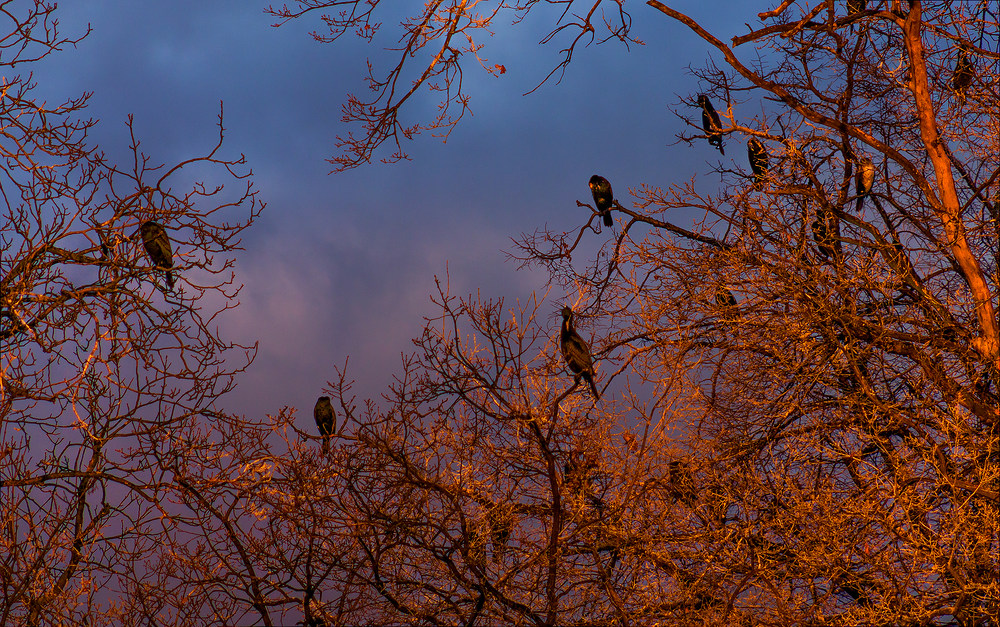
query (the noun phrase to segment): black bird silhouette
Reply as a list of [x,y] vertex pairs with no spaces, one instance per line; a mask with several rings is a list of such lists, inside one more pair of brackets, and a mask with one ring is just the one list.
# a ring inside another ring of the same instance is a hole
[[732,323],[738,321],[739,317],[738,301],[729,289],[722,285],[718,285],[715,295],[715,303],[723,310],[720,319],[726,322]]
[[609,227],[613,225],[613,219],[611,215],[611,208],[613,204],[613,195],[612,188],[608,180],[601,176],[594,174],[589,181],[589,186],[592,192],[595,204],[599,214],[603,216],[603,221],[604,225]]
[[170,240],[164,228],[157,222],[151,220],[141,224],[140,231],[144,246],[150,258],[156,267],[164,271],[168,288],[173,289],[174,281],[171,269],[173,265],[172,258],[172,252]]
[[314,408],[314,417],[320,433],[323,438],[322,447],[322,451],[324,454],[328,453],[330,437],[336,432],[335,414],[329,396],[321,396],[318,399]]
[[871,159],[866,155],[861,158],[856,175],[856,193],[858,197],[856,204],[856,211],[860,213],[865,198],[871,193],[875,176],[875,168]]
[[719,115],[714,108],[706,95],[700,94],[697,99],[698,106],[702,109],[702,117],[703,129],[707,136],[709,144],[717,147],[722,155],[724,155],[722,132],[722,125]]
[[959,46],[958,57],[952,79],[952,87],[961,103],[964,103],[967,91],[974,77],[974,69],[967,56],[966,46],[963,44]]
[[573,310],[566,305],[562,310],[563,321],[561,326],[560,341],[561,351],[567,364],[576,377],[577,382],[581,376],[589,385],[595,400],[600,400],[600,396],[594,381],[594,371],[592,359],[588,345],[573,328]]
[[759,190],[763,188],[769,167],[768,155],[762,143],[756,138],[750,138],[747,143],[749,161],[754,177],[754,189]]

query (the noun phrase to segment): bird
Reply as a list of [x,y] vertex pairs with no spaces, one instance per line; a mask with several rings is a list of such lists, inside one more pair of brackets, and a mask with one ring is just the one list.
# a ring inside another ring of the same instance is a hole
[[838,220],[837,216],[823,209],[817,209],[817,219],[812,223],[813,236],[820,254],[824,259],[836,258],[839,254],[840,244],[836,236],[838,229]]
[[173,289],[174,281],[171,269],[173,267],[171,243],[165,229],[157,222],[151,220],[141,224],[140,231],[144,246],[151,260],[158,269],[164,270],[168,288]]
[[599,402],[600,396],[594,381],[594,371],[592,359],[588,345],[573,328],[573,311],[568,305],[562,308],[562,323],[560,337],[560,345],[563,356],[567,364],[578,380],[582,376],[589,385],[595,400]]
[[589,181],[589,186],[592,192],[595,204],[599,214],[603,216],[603,221],[604,225],[609,227],[613,225],[613,219],[611,215],[611,208],[613,204],[613,195],[612,188],[608,180],[601,176],[594,174]]
[[952,87],[958,98],[960,103],[964,103],[967,91],[973,79],[974,73],[974,69],[968,58],[966,50],[966,46],[963,44],[959,46],[958,57],[952,79]]
[[722,136],[722,125],[719,115],[714,108],[706,95],[700,94],[697,99],[698,106],[702,109],[702,122],[704,131],[708,137],[709,144],[717,147],[722,155],[724,155],[723,141]]
[[856,175],[856,193],[858,197],[856,204],[856,211],[859,213],[863,205],[864,198],[868,196],[871,192],[875,176],[875,168],[871,158],[866,155],[861,158]]
[[335,414],[329,396],[321,396],[318,399],[314,408],[314,417],[320,433],[323,438],[322,451],[324,454],[328,453],[330,437],[336,432]]
[[754,189],[758,191],[763,188],[769,166],[768,155],[762,143],[756,138],[750,138],[747,143],[748,156],[754,179]]
[[740,316],[738,305],[738,301],[729,289],[723,285],[719,285],[716,290],[715,297],[716,304],[722,311],[719,317],[721,321],[728,323],[734,323],[738,321]]
[[890,265],[897,274],[905,277],[910,273],[911,265],[906,250],[902,243],[895,239],[890,246],[882,249],[883,256],[886,258]]
[[669,494],[674,502],[681,500],[690,507],[694,504],[697,497],[691,467],[689,462],[682,460],[671,460],[668,465],[666,478],[669,489]]
[[716,304],[724,308],[729,308],[738,306],[738,302],[730,290],[724,286],[720,285],[716,291],[715,298]]

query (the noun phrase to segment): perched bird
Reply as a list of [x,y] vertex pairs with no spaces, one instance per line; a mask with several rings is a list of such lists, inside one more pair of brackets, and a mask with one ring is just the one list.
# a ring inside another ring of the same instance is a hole
[[759,190],[763,188],[769,166],[768,155],[762,143],[756,138],[750,138],[747,143],[749,161],[754,177],[754,189]]
[[899,276],[904,277],[910,274],[912,268],[905,248],[900,241],[894,240],[889,248],[882,248],[882,253],[892,268]]
[[141,224],[140,231],[144,246],[149,256],[156,267],[165,271],[168,288],[173,289],[174,281],[171,269],[173,265],[171,244],[165,229],[157,222],[151,220]]
[[840,247],[840,243],[837,234],[839,230],[839,221],[836,215],[821,208],[817,210],[817,218],[812,224],[813,235],[820,255],[825,259],[835,258],[839,255]]
[[974,384],[975,389],[980,396],[984,397],[989,394],[992,383],[994,377],[990,373],[989,369],[984,369]]
[[856,211],[860,212],[864,199],[871,193],[875,175],[875,168],[871,158],[866,155],[861,158],[856,175],[856,192],[857,196]]
[[854,581],[847,581],[840,584],[840,590],[849,597],[861,607],[872,607],[873,602],[868,593],[870,586],[865,582],[859,578],[854,578]]
[[111,254],[110,235],[96,220],[93,224],[97,236],[99,241],[99,246],[102,260],[108,260]]
[[591,494],[587,494],[586,497],[588,503],[597,514],[599,517],[603,518],[607,508],[607,506],[604,500],[598,496]]
[[611,208],[613,204],[613,194],[611,186],[608,180],[596,174],[589,179],[589,186],[592,192],[595,204],[599,214],[603,216],[603,221],[604,225],[609,227],[613,225],[613,219],[611,215]]
[[719,285],[716,290],[715,297],[716,304],[721,310],[719,317],[720,321],[727,324],[732,324],[738,322],[740,318],[740,313],[737,300],[730,290],[723,285]]
[[330,437],[335,433],[336,429],[335,415],[329,396],[321,396],[318,399],[314,408],[314,417],[320,433],[323,438],[322,451],[324,454],[328,453]]
[[964,103],[967,91],[974,77],[974,69],[967,56],[966,46],[963,44],[959,46],[958,57],[952,79],[952,87],[958,98],[960,103]]
[[717,290],[715,296],[716,304],[723,308],[733,308],[738,306],[738,302],[730,290],[724,286],[720,285]]
[[567,364],[578,380],[582,376],[590,386],[595,401],[600,400],[599,393],[594,381],[594,369],[591,355],[587,344],[574,329],[572,320],[573,314],[571,307],[565,306],[562,310],[563,321],[561,326],[560,341],[561,351]]
[[702,109],[702,117],[703,129],[707,136],[709,144],[717,147],[722,155],[724,155],[723,141],[722,136],[722,125],[719,115],[714,108],[706,95],[700,94],[697,99],[698,106]]

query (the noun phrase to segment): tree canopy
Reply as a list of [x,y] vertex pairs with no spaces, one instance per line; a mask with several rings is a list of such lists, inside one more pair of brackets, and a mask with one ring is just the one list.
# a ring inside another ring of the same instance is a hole
[[[215,401],[237,372],[198,301],[207,291],[233,296],[225,261],[259,208],[250,185],[228,199],[220,189],[170,190],[171,168],[154,170],[135,146],[136,168],[124,172],[84,145],[86,125],[71,116],[85,101],[48,112],[31,103],[26,82],[9,82],[1,111],[6,159],[0,334],[3,340],[3,509],[2,622],[178,623],[360,624],[996,625],[999,613],[1000,391],[1000,152],[997,7],[989,2],[785,0],[748,17],[743,33],[716,33],[666,3],[617,0],[430,0],[397,26],[382,26],[380,0],[300,0],[268,11],[280,21],[318,18],[324,43],[396,27],[398,65],[371,68],[372,99],[349,96],[343,115],[360,130],[342,139],[333,162],[340,169],[404,157],[405,143],[422,131],[448,134],[468,107],[462,71],[504,72],[478,53],[491,28],[551,5],[561,9],[549,38],[564,43],[553,77],[591,40],[634,45],[632,19],[655,20],[697,34],[715,61],[695,71],[700,91],[683,95],[677,138],[706,143],[724,183],[716,194],[700,192],[695,180],[656,182],[616,193],[608,228],[598,207],[579,201],[579,224],[567,232],[541,225],[517,239],[512,257],[548,271],[549,288],[516,302],[454,294],[440,281],[433,314],[382,399],[356,400],[346,365],[334,371],[326,389],[338,420],[328,446],[318,432],[297,430],[291,416],[230,417]],[[566,366],[560,347],[560,314],[565,305],[591,354],[600,399]],[[171,233],[176,293],[163,289],[163,272],[144,255],[138,226],[153,218]],[[405,124],[404,108],[420,89],[443,94],[437,118]],[[218,146],[198,161],[220,166],[242,186],[241,162],[219,158]],[[40,39],[24,26],[11,34],[29,55]],[[720,124],[703,125],[701,96],[714,104]],[[108,582],[121,597],[103,604],[97,590]],[[680,208],[700,212],[693,224],[676,223]],[[40,4],[26,26],[45,22],[48,10]],[[586,261],[578,253],[596,239],[601,249]],[[239,206],[243,222],[222,220]],[[38,146],[45,169],[24,145]]]

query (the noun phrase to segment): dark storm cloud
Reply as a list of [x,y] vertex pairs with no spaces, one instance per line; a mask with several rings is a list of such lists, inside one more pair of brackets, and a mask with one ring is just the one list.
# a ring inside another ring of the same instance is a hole
[[[340,123],[340,107],[347,92],[363,93],[364,56],[373,52],[348,39],[333,45],[317,45],[307,32],[320,27],[318,20],[273,29],[260,4],[243,0],[204,2],[94,2],[61,4],[59,20],[68,35],[92,25],[94,32],[77,47],[50,58],[35,68],[40,88],[52,101],[93,90],[89,114],[102,120],[93,138],[112,158],[127,158],[126,116],[132,112],[144,152],[166,163],[202,154],[214,144],[219,101],[225,101],[226,155],[245,154],[268,210],[243,240],[248,252],[238,256],[238,278],[247,285],[228,325],[233,341],[260,341],[260,357],[228,400],[231,410],[258,414],[291,405],[309,410],[327,379],[348,354],[361,396],[377,395],[388,382],[431,308],[434,277],[450,270],[453,293],[528,298],[544,279],[502,261],[511,238],[547,224],[561,230],[578,226],[584,217],[574,201],[591,202],[587,181],[594,172],[610,178],[619,200],[629,206],[627,189],[643,183],[666,186],[707,170],[717,155],[703,146],[672,145],[683,124],[666,108],[698,91],[684,67],[703,63],[709,53],[695,39],[642,4],[634,6],[635,33],[650,44],[627,51],[613,44],[580,49],[560,84],[552,82],[525,97],[558,61],[558,46],[537,47],[541,32],[502,28],[484,52],[492,63],[504,63],[509,72],[497,80],[470,65],[466,73],[473,111],[444,144],[426,135],[404,146],[414,161],[391,166],[376,165],[328,177],[334,137],[348,131]],[[424,94],[407,113],[415,120],[432,112],[437,100]],[[718,178],[705,175],[704,185],[718,185]]]

